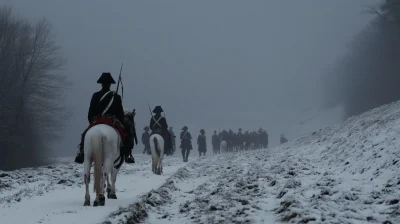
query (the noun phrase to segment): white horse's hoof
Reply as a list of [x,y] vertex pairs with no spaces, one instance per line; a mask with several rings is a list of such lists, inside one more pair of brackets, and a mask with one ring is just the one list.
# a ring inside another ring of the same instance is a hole
[[117,197],[115,193],[109,193],[107,196],[108,199],[117,199]]

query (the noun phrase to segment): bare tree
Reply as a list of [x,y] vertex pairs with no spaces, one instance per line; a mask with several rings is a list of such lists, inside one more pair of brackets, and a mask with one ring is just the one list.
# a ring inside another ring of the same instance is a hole
[[370,7],[370,12],[374,13],[387,22],[395,24],[398,29],[400,30],[400,1],[398,0],[386,0],[378,7]]
[[11,8],[5,6],[0,9],[0,106],[2,110],[0,114],[0,144],[1,150],[6,156],[0,159],[0,169],[10,169],[40,164],[39,160],[47,155],[46,146],[60,136],[66,118],[63,106],[63,91],[67,82],[65,76],[62,72],[65,62],[60,54],[60,48],[56,45],[55,38],[50,25],[45,19],[32,23],[25,19],[17,16],[13,13]]
[[[398,5],[398,0],[394,2],[386,1],[385,4],[392,4],[383,7],[384,11],[379,11],[382,15],[377,16],[356,36],[348,49],[347,53],[336,63],[336,67],[326,79],[325,88],[327,106],[331,106],[341,104],[344,106],[346,117],[353,116],[371,109],[400,99],[400,91],[398,87],[399,79],[400,65],[399,61],[400,55],[400,33],[399,24],[394,20],[394,16],[399,14]],[[386,7],[392,8],[390,10]]]

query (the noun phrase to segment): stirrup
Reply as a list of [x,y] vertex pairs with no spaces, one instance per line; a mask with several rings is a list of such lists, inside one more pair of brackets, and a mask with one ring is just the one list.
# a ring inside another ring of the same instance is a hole
[[130,155],[126,157],[125,160],[126,163],[135,163],[134,157],[131,155]]

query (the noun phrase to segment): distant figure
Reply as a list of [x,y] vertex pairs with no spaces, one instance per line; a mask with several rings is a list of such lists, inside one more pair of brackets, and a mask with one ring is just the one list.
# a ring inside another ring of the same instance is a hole
[[147,153],[149,155],[151,154],[150,145],[149,139],[150,140],[149,128],[147,125],[144,129],[145,131],[142,135],[142,142],[145,147],[144,146],[143,154]]
[[284,136],[284,134],[281,134],[280,141],[281,144],[283,144],[287,142],[288,141]]
[[244,145],[243,143],[245,142],[243,133],[242,132],[242,128],[240,128],[239,127],[238,132],[236,136],[236,144],[237,150],[244,150]]
[[217,131],[214,131],[214,136],[213,134],[212,139],[213,153],[215,154],[220,153],[220,150],[219,145],[220,147],[219,143],[220,145],[218,134],[217,136]]
[[203,154],[205,156],[207,150],[206,143],[206,138],[204,129],[201,129],[200,132],[201,133],[198,137],[197,141],[199,154],[200,158],[202,155]]
[[170,126],[169,131],[171,137],[172,143],[171,141],[172,147],[171,146],[172,154],[174,154],[176,149],[176,137],[172,129],[174,128],[172,126],[171,128]]
[[222,153],[227,153],[228,152],[227,143],[225,140],[222,140],[220,144],[220,151],[224,152]]
[[152,131],[151,135],[154,133],[160,134],[163,137],[164,141],[164,153],[168,155],[170,154],[170,146],[171,140],[170,135],[168,131],[168,125],[166,119],[160,114],[164,111],[163,110],[161,106],[156,106],[152,112],[155,114],[151,119],[150,122],[150,128]]
[[191,141],[192,139],[191,135],[188,131],[188,127],[186,126],[184,126],[180,135],[181,142],[180,147],[182,150],[182,151],[183,162],[188,162],[188,158],[191,148],[192,150],[192,145]]

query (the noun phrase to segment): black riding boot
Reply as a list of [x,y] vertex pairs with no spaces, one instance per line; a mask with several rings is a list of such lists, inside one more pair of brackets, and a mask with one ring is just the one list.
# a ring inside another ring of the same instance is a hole
[[84,161],[84,134],[82,134],[81,137],[81,141],[78,147],[79,149],[79,150],[75,159],[75,163],[82,164]]
[[125,162],[128,163],[135,163],[134,157],[132,156],[131,149],[127,149],[129,150],[126,150],[125,157]]

